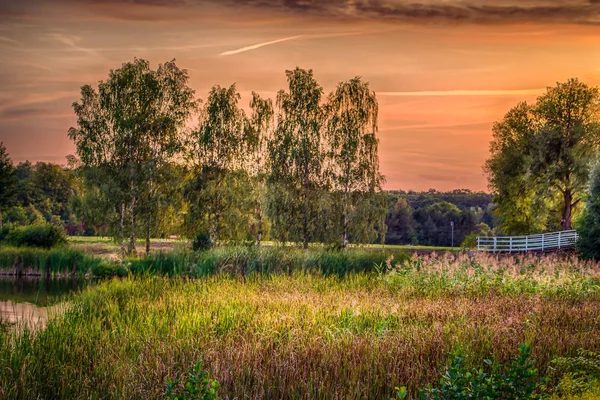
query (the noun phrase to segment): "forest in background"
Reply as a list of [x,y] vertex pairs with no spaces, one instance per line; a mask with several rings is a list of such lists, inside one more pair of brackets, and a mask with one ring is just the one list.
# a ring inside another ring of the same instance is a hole
[[[468,233],[489,234],[494,227],[492,194],[461,189],[446,192],[431,190],[422,192],[393,190],[384,192],[387,200],[387,207],[385,244],[416,244],[438,246],[451,246],[451,232],[450,221],[455,221],[455,245],[460,245]],[[88,206],[93,199],[85,187],[81,169],[71,165],[64,166],[44,162],[32,163],[27,161],[15,165],[16,176],[18,181],[13,204],[4,211],[2,217],[3,224],[27,225],[48,222],[63,226],[69,235],[98,236],[111,236],[111,228],[106,223],[102,209]],[[152,237],[167,238],[172,235],[188,236],[182,214],[188,207],[181,192],[175,191],[166,199],[168,203],[153,224]],[[179,176],[173,176],[173,181],[183,182],[189,174],[183,169],[179,169]],[[239,236],[239,240],[254,241],[254,233],[250,226],[245,236]],[[271,240],[268,228],[264,240]],[[240,220],[249,219],[248,215]]]

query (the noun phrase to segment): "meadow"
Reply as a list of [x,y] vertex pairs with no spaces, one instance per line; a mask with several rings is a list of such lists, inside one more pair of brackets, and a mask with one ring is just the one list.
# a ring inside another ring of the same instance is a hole
[[[600,352],[600,271],[595,264],[567,256],[527,256],[499,258],[469,254],[390,257],[368,269],[339,272],[335,267],[251,270],[242,273],[241,258],[232,257],[231,250],[216,249],[212,256],[229,251],[228,262],[198,278],[170,277],[152,270],[102,282],[65,301],[63,311],[50,318],[44,330],[0,334],[0,397],[11,399],[47,398],[164,399],[166,379],[181,376],[197,361],[202,361],[210,378],[219,381],[221,398],[333,398],[393,398],[397,386],[406,385],[410,396],[415,396],[418,388],[437,383],[455,353],[461,353],[467,366],[479,366],[484,358],[502,364],[517,356],[519,343],[529,343],[540,376],[546,375],[556,357],[575,356],[582,350]],[[323,265],[332,260],[312,255]]]

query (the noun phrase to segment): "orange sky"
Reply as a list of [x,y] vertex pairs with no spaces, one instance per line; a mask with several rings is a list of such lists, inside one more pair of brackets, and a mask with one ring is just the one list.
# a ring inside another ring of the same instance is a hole
[[295,67],[310,68],[328,93],[337,82],[361,75],[377,93],[380,106],[379,134],[381,170],[387,179],[386,189],[416,190],[466,188],[485,191],[487,182],[481,168],[488,154],[492,123],[520,100],[533,101],[545,87],[575,76],[594,86],[600,82],[600,0],[523,0],[519,1],[451,0],[249,0],[46,0],[14,1],[0,0],[0,136],[14,162],[43,160],[64,164],[66,155],[75,152],[66,132],[76,122],[70,105],[78,98],[80,86],[106,78],[109,70],[134,57],[148,58],[154,66],[176,57],[178,66],[188,69],[197,96],[204,99],[212,84],[228,85],[236,82],[246,104],[252,90],[271,97],[286,84],[284,71]]

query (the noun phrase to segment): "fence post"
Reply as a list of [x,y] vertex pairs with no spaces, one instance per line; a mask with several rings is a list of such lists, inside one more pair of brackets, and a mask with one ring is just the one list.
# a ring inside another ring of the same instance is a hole
[[544,249],[544,244],[545,234],[542,234],[542,250],[541,250],[543,253]]
[[477,236],[477,250],[479,253],[480,249],[480,238],[481,237]]
[[525,236],[525,251],[528,252],[528,236]]
[[561,233],[559,230],[558,235],[558,249],[561,249]]
[[498,237],[494,236],[494,243],[493,252],[496,253],[497,245],[497,238]]

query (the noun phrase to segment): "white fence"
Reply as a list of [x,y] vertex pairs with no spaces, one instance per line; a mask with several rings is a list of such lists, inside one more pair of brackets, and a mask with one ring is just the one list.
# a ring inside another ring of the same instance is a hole
[[485,237],[477,237],[477,251],[500,252],[515,252],[544,251],[552,251],[572,248],[576,245],[577,239],[577,232],[573,230],[523,236],[507,236]]

